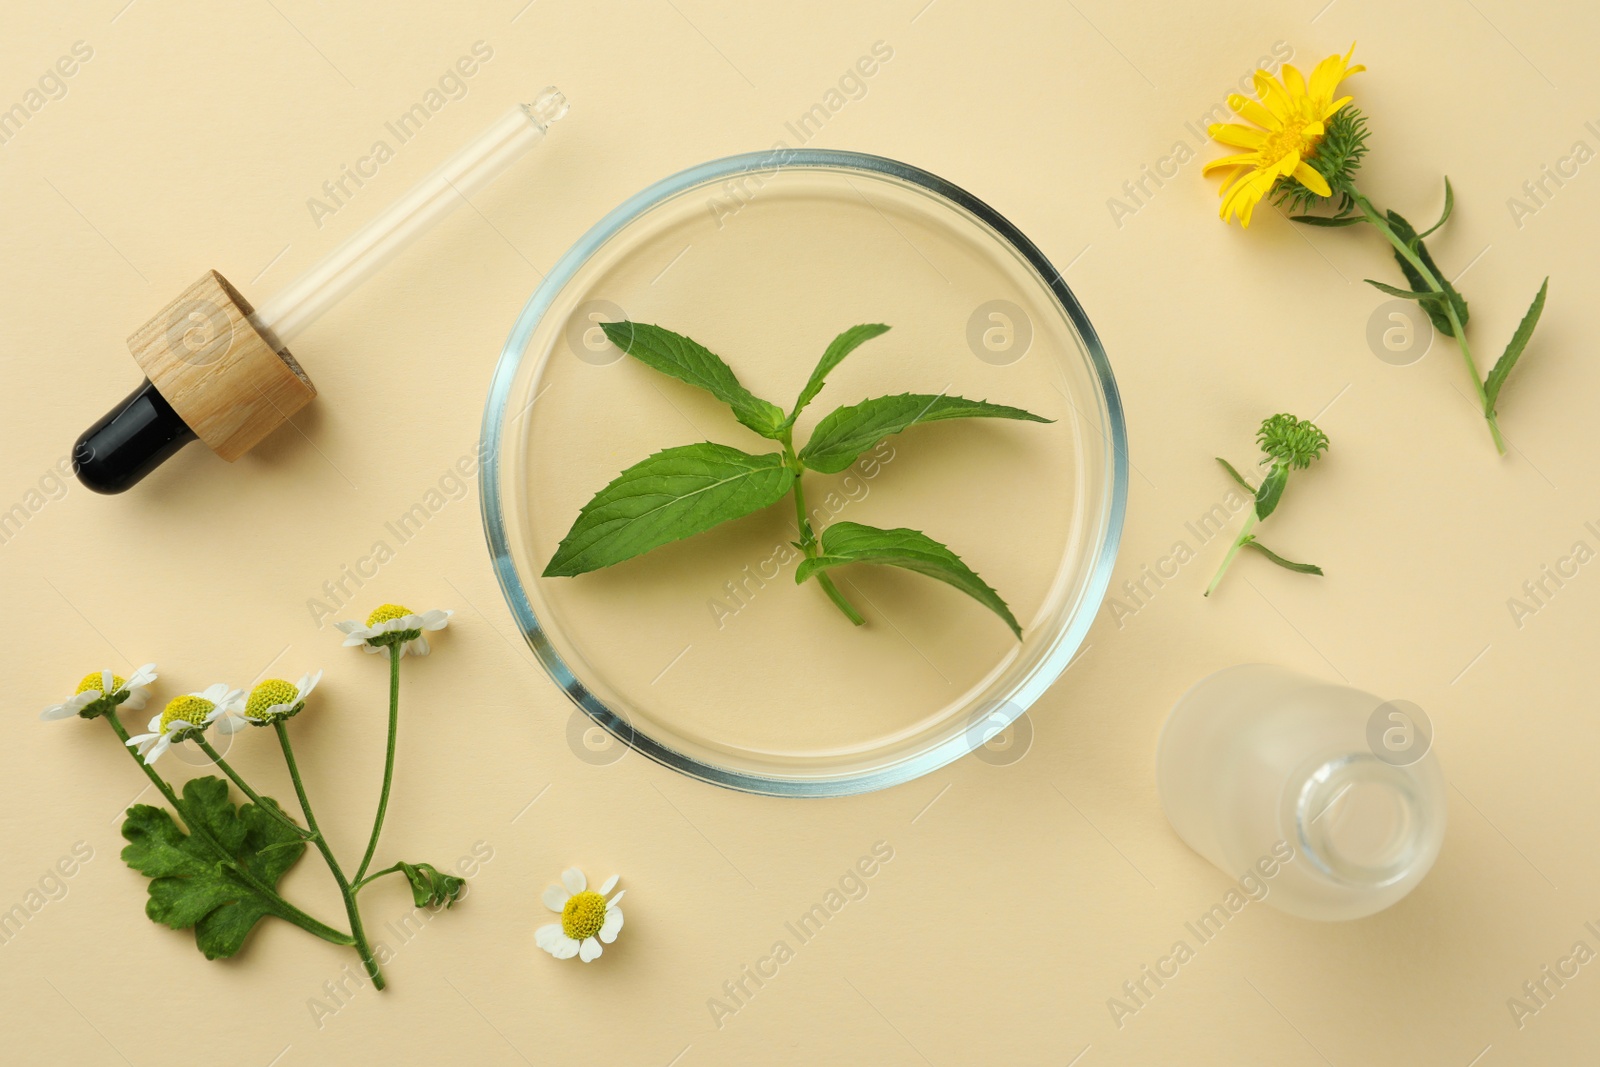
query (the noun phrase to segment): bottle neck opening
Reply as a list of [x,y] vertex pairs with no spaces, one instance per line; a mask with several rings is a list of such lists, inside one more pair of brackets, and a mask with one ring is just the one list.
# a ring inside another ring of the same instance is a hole
[[1305,776],[1294,800],[1293,823],[1300,846],[1312,864],[1334,879],[1351,885],[1378,888],[1402,879],[1427,846],[1426,810],[1414,779],[1406,771],[1365,754],[1353,754],[1322,762]]

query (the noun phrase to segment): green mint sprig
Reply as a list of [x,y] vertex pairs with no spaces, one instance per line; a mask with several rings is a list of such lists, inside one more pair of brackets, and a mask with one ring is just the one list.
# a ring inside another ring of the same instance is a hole
[[947,419],[982,417],[1047,423],[1053,421],[1015,407],[942,394],[902,394],[878,397],[835,409],[819,421],[804,446],[794,447],[795,420],[824,387],[827,375],[861,344],[888,331],[887,324],[861,324],[844,331],[829,344],[789,412],[749,392],[726,362],[692,339],[655,325],[624,321],[600,324],[616,347],[657,371],[703,389],[725,403],[743,426],[781,446],[779,451],[753,454],[711,441],[665,449],[624,470],[585,505],[542,573],[547,577],[571,577],[610,566],[776,504],[793,493],[802,562],[796,573],[797,585],[813,578],[843,614],[858,626],[865,620],[836,587],[828,571],[851,562],[895,566],[946,582],[995,612],[1020,640],[1021,627],[1002,598],[945,545],[914,529],[881,529],[850,522],[835,523],[819,533],[813,529],[806,509],[802,477],[806,470],[827,474],[842,472],[882,439],[919,424]]
[[1293,562],[1272,551],[1258,541],[1253,532],[1257,523],[1267,518],[1279,505],[1291,470],[1304,470],[1330,445],[1327,436],[1309,420],[1300,420],[1289,414],[1277,414],[1264,419],[1256,435],[1263,454],[1262,464],[1270,461],[1269,471],[1259,487],[1253,487],[1226,459],[1215,457],[1227,473],[1253,497],[1251,512],[1204,594],[1208,596],[1215,590],[1240,549],[1250,547],[1281,567],[1300,573],[1322,575],[1323,571],[1316,565]]

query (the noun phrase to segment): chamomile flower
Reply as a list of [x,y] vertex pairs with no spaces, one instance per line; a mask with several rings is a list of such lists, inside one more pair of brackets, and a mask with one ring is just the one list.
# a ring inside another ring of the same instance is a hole
[[127,680],[108,670],[88,673],[80,682],[74,695],[63,702],[49,706],[39,714],[42,720],[54,720],[77,716],[87,719],[99,717],[119,706],[125,706],[131,710],[142,710],[148,698],[148,684],[158,678],[154,662],[139,667]]
[[562,884],[549,886],[541,897],[548,909],[561,915],[561,922],[541,926],[536,932],[536,945],[558,959],[566,959],[577,955],[583,962],[589,962],[603,954],[601,942],[608,944],[614,942],[623,925],[624,917],[618,904],[626,891],[619,891],[608,900],[607,896],[620,878],[614,874],[596,891],[589,889],[583,872],[575,867],[562,872]]
[[219,731],[232,734],[248,725],[267,726],[279,720],[292,717],[304,709],[306,698],[319,682],[323,672],[319,670],[314,673],[307,673],[295,684],[282,679],[267,679],[254,687],[241,708],[237,705],[217,716],[216,720]]
[[176,741],[182,740],[187,734],[202,731],[213,722],[236,712],[244,697],[243,690],[231,689],[219,682],[200,692],[183,695],[170,701],[162,713],[152,718],[146,728],[149,732],[131,737],[126,744],[136,747],[147,764],[152,764]]
[[436,609],[417,614],[402,606],[394,604],[383,604],[369,615],[365,627],[352,620],[336,622],[336,626],[346,635],[344,646],[362,646],[368,653],[376,653],[390,646],[399,646],[400,654],[427,655],[431,649],[423,630],[437,631],[445,627],[453,611]]

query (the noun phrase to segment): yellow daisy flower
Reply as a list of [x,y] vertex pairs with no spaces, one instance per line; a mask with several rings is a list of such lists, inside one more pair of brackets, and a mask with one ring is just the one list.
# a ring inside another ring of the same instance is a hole
[[1212,124],[1208,131],[1213,139],[1248,151],[1207,162],[1202,169],[1203,175],[1219,169],[1231,169],[1220,193],[1222,200],[1219,215],[1225,222],[1236,216],[1247,228],[1255,205],[1281,180],[1290,176],[1321,197],[1333,195],[1325,179],[1309,163],[1326,129],[1325,122],[1352,100],[1351,96],[1333,97],[1342,79],[1366,69],[1363,65],[1349,66],[1354,44],[1349,53],[1324,58],[1315,68],[1308,83],[1296,66],[1284,64],[1281,81],[1260,69],[1253,76],[1259,100],[1254,101],[1235,93],[1228,98],[1229,107],[1260,129],[1237,124]]

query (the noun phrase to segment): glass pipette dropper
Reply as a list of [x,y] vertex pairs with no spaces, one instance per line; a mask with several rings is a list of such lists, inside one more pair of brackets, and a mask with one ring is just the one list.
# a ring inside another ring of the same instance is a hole
[[217,272],[210,272],[129,339],[130,347],[147,376],[143,384],[78,439],[72,456],[79,480],[95,492],[118,493],[130,487],[197,436],[226,460],[235,460],[312,399],[316,389],[286,348],[287,343],[540,141],[550,124],[566,115],[569,103],[557,89],[549,86],[530,103],[515,106],[320,261],[255,309]]

